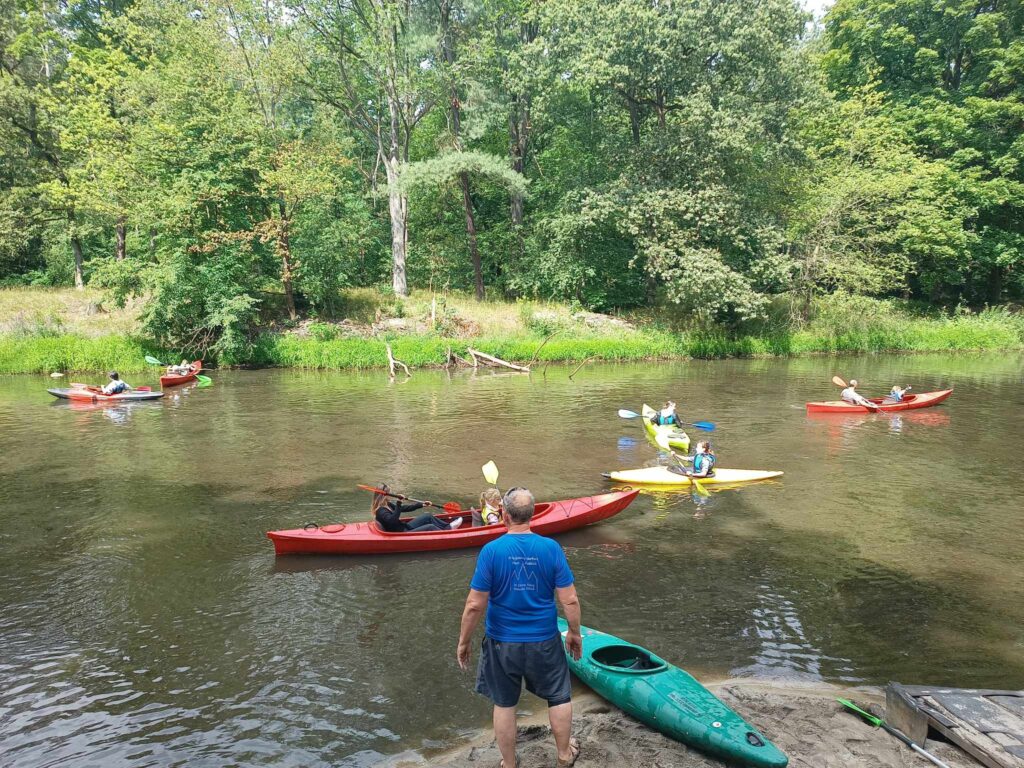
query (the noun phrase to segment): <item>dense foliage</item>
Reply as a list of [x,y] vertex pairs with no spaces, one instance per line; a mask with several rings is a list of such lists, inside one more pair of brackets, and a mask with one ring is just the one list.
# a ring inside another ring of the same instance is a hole
[[243,359],[254,353],[255,329],[309,315],[333,316],[340,287],[355,285],[475,290],[477,296],[556,298],[599,310],[670,303],[696,327],[736,326],[765,315],[772,297],[787,292],[808,316],[817,294],[838,292],[915,299],[948,307],[1006,303],[1024,294],[1024,5],[1018,0],[839,0],[816,27],[792,0],[547,0],[68,0],[13,0],[0,7],[0,284],[102,285],[116,297],[146,295],[146,328],[160,343]]

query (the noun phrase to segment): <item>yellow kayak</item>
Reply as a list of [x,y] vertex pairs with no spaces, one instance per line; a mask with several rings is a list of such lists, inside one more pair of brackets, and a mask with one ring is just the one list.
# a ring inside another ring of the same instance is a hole
[[[603,473],[605,477],[618,482],[636,485],[687,486],[691,484],[690,477],[671,470],[665,466],[654,466],[644,468]],[[754,482],[782,476],[783,471],[769,471],[716,468],[712,477],[699,478],[701,485],[732,484]]]
[[656,442],[659,434],[666,436],[668,446],[688,453],[690,445],[690,439],[686,432],[672,425],[656,425],[651,423],[651,419],[659,413],[646,404],[643,404],[641,414],[645,430]]

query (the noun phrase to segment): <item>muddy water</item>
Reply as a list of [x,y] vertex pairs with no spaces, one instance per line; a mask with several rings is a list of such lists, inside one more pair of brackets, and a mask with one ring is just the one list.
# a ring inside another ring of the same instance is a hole
[[[742,675],[858,683],[906,682],[1024,688],[1024,601],[1021,455],[1024,451],[1021,357],[892,357],[588,367],[570,380],[562,367],[528,376],[417,372],[410,382],[390,385],[380,373],[223,372],[209,389],[180,388],[164,401],[112,408],[78,408],[50,402],[43,377],[0,378],[0,763],[18,765],[372,765],[382,755],[452,744],[487,721],[489,709],[454,663],[454,642],[475,553],[342,559],[274,558],[265,530],[364,518],[369,499],[353,486],[382,479],[417,496],[469,504],[482,488],[480,465],[492,458],[501,469],[500,485],[525,484],[542,500],[587,495],[609,488],[600,471],[655,463],[659,457],[637,423],[617,419],[614,411],[673,396],[687,417],[714,420],[719,466],[785,470],[782,480],[696,498],[686,494],[648,494],[605,524],[562,536],[582,597],[585,622],[649,646],[700,676]],[[919,391],[955,386],[955,396],[938,408],[897,416],[808,417],[802,403],[834,396],[833,373],[860,378],[870,392],[910,383]]]

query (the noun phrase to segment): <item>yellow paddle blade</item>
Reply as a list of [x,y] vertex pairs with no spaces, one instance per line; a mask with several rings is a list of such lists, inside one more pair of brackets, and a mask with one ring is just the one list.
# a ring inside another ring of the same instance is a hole
[[488,484],[495,485],[499,475],[499,471],[494,462],[490,461],[482,466],[482,472]]
[[700,496],[709,498],[710,494],[703,484],[699,482],[696,478],[691,478],[691,481],[695,490]]
[[843,379],[837,376],[832,377],[832,382],[837,386],[845,389],[848,385]]

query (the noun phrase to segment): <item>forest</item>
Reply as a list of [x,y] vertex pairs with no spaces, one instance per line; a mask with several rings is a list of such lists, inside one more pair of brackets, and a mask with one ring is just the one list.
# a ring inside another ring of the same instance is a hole
[[787,0],[14,0],[0,11],[0,286],[89,286],[120,302],[146,297],[142,318],[147,336],[166,346],[245,359],[262,329],[344,314],[343,290],[364,286],[397,298],[415,290],[467,293],[480,300],[555,300],[598,313],[666,306],[696,328],[744,329],[784,300],[794,317],[808,319],[828,297],[861,295],[950,314],[1014,305],[1024,293],[1024,4],[1017,0],[837,0],[820,22]]

